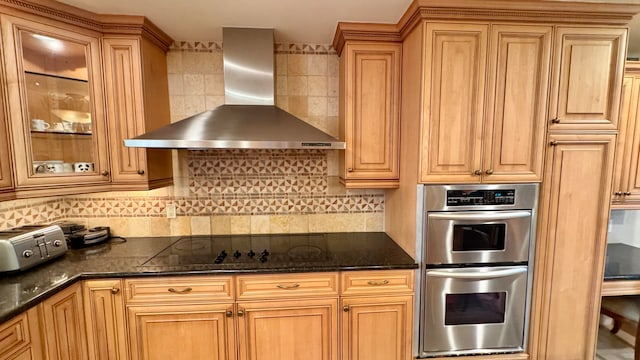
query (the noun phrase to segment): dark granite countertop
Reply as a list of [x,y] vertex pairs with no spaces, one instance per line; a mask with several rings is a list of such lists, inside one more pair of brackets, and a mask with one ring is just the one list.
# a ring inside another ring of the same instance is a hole
[[[31,307],[80,279],[174,275],[309,272],[351,270],[396,269],[418,269],[417,263],[390,238],[384,233],[324,233],[318,234],[252,235],[130,238],[126,241],[114,238],[108,243],[82,249],[69,250],[64,256],[21,273],[8,273],[0,276],[0,323]],[[224,249],[228,255],[219,264],[214,261]],[[270,251],[263,263],[260,259],[264,249]],[[255,256],[247,256],[249,250],[254,250]]]
[[640,280],[640,248],[620,243],[608,244],[607,249],[605,265],[604,278],[605,281],[623,280]]

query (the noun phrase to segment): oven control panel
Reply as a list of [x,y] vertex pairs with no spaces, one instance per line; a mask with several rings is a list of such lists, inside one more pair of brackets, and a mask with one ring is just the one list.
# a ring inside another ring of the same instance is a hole
[[447,206],[459,206],[482,205],[515,205],[515,189],[501,189],[499,190],[447,190],[446,200]]

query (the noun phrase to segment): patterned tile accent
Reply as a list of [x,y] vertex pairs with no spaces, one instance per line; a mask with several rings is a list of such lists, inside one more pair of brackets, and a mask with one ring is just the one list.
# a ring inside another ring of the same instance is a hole
[[[298,44],[276,43],[275,46],[275,53],[282,54],[305,54],[328,55],[336,55],[337,53],[331,44]],[[222,51],[222,42],[217,42],[211,41],[207,42],[195,41],[175,41],[170,48],[171,51],[193,52],[207,52]]]
[[67,205],[61,197],[60,199],[37,201],[21,201],[19,200],[5,203],[0,211],[0,229],[6,229],[19,226],[52,222],[58,220],[65,218],[68,210]]

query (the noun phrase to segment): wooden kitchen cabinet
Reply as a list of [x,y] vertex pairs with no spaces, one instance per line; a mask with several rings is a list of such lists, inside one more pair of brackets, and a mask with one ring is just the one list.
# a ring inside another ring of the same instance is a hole
[[38,308],[34,307],[0,325],[0,360],[43,360],[42,343],[39,330],[40,324],[38,317]]
[[86,331],[84,317],[82,295],[82,288],[79,282],[54,295],[41,304],[42,322],[42,332],[45,342],[46,355],[45,358],[49,360],[66,360],[73,359],[82,360],[87,359],[86,336]]
[[174,277],[131,279],[125,279],[126,314],[128,325],[131,359],[136,360],[161,360],[169,358],[186,360],[212,358],[223,360],[234,360],[236,356],[233,287],[232,276],[192,276],[190,277]]
[[[0,100],[0,201],[14,199],[14,187],[12,167],[12,161],[10,147],[10,139],[8,131],[8,125],[9,117],[2,102]],[[2,83],[0,80],[0,98],[4,98],[4,93]]]
[[246,275],[236,277],[239,360],[295,360],[303,358],[309,360],[338,360],[338,273],[300,273],[298,274]]
[[172,41],[167,37],[155,42],[141,36],[106,35],[103,39],[103,46],[107,107],[112,175],[112,189],[117,190],[147,190],[172,184],[172,166],[171,151],[160,149],[130,148],[124,146],[124,139],[132,138],[170,123],[170,118],[166,52]]
[[549,130],[618,130],[618,118],[627,40],[627,29],[623,27],[616,28],[594,27],[569,27],[559,26],[556,30],[556,36],[553,53],[554,61],[549,109]]
[[536,272],[534,279],[532,318],[530,334],[530,358],[539,360],[572,359],[593,359],[595,355],[596,340],[598,325],[600,296],[604,264],[609,206],[615,143],[615,134],[551,134],[541,195],[535,266]]
[[346,272],[341,274],[342,296],[340,306],[342,310],[341,323],[341,346],[342,360],[406,360],[411,359],[412,355],[411,351],[413,330],[413,271],[382,271]]
[[[107,134],[104,107],[99,33],[69,25],[62,26],[59,22],[34,16],[0,14],[7,97],[6,109],[10,123],[17,195],[27,191],[41,196],[65,193],[82,192],[81,187],[109,185],[109,166],[107,150]],[[90,164],[86,172],[74,172],[77,163]]]
[[424,80],[425,90],[423,109],[430,109],[423,116],[421,167],[420,181],[427,183],[477,183],[540,182],[542,175],[552,27],[529,25],[491,25],[471,23],[429,23],[425,27],[425,50]]
[[640,62],[626,62],[625,75],[623,80],[622,97],[619,122],[620,129],[616,149],[615,164],[613,181],[612,208],[638,208],[640,201],[640,129],[637,125],[640,120],[639,106],[640,102]]
[[122,279],[107,279],[105,280],[88,280],[83,282],[84,311],[87,334],[88,360],[129,360],[125,315],[125,310]]
[[127,307],[127,314],[129,323],[132,360],[159,360],[170,359],[181,360],[204,359],[235,360],[235,325],[233,319],[233,303],[202,303],[193,305],[181,304],[134,305]]
[[340,57],[340,79],[339,122],[340,138],[346,142],[346,150],[340,150],[340,181],[348,188],[390,188],[398,186],[399,172],[399,136],[401,43],[377,41],[377,42],[350,41],[345,44]]

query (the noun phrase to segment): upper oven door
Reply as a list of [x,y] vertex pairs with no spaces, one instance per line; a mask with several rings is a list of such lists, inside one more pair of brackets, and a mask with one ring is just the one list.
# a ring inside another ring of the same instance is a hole
[[453,212],[427,212],[426,257],[426,263],[434,265],[439,264],[476,264],[497,263],[528,262],[532,212],[528,210],[518,210],[516,211],[475,211]]

